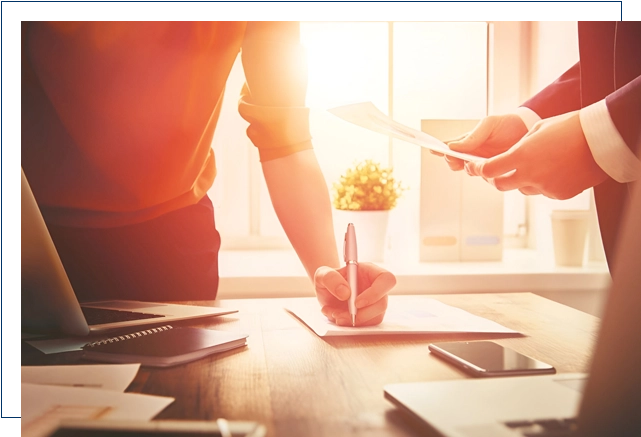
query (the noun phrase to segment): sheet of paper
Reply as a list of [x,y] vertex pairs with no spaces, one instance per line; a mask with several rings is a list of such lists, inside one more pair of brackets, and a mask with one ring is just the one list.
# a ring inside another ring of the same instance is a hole
[[482,161],[486,159],[478,156],[454,151],[449,148],[446,144],[424,132],[409,127],[393,120],[382,112],[371,102],[362,102],[329,109],[329,112],[347,121],[370,130],[396,138],[447,155],[467,161]]
[[302,299],[297,303],[286,308],[315,332],[318,336],[340,336],[398,334],[406,333],[413,334],[442,333],[495,333],[518,334],[518,332],[503,326],[493,321],[477,316],[458,308],[450,306],[427,296],[389,296],[388,307],[384,320],[380,325],[369,327],[349,327],[337,326],[330,322],[319,310],[318,302],[314,299]]
[[21,382],[25,383],[76,387],[95,388],[109,390],[113,390],[123,392],[134,379],[140,367],[140,364],[113,364],[109,365],[99,364],[93,365],[71,365],[49,366],[21,366]]
[[84,345],[91,341],[99,340],[102,338],[93,338],[90,340],[85,337],[68,337],[64,338],[43,340],[37,340],[27,341],[27,343],[44,353],[49,354],[74,351],[80,351]]
[[59,420],[68,419],[149,420],[173,402],[173,398],[130,393],[121,393],[116,391],[88,388],[67,387],[32,384],[21,384],[22,436],[35,437],[46,435]]

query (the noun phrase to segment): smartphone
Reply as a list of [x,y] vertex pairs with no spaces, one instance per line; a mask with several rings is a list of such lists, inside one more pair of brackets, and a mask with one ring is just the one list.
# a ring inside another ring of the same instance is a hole
[[475,377],[488,377],[549,374],[557,373],[552,365],[536,360],[493,342],[487,341],[476,341],[474,342],[446,342],[429,344],[429,349],[434,355],[456,366]]

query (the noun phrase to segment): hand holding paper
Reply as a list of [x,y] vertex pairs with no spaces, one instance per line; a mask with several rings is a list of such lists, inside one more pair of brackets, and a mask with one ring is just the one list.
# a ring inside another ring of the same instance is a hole
[[[463,153],[469,153],[485,157],[490,158],[505,152],[514,146],[528,131],[527,127],[520,117],[516,114],[508,114],[499,116],[490,116],[483,118],[474,129],[461,137],[447,143],[452,150]],[[456,171],[464,169],[464,162],[456,157],[450,157],[446,156],[445,159],[451,169]]]
[[401,140],[415,144],[441,154],[449,156],[465,161],[483,161],[485,158],[473,154],[456,151],[449,148],[446,144],[424,132],[411,128],[395,121],[383,113],[370,102],[364,102],[335,108],[328,110],[333,114],[349,122],[379,133],[388,135]]

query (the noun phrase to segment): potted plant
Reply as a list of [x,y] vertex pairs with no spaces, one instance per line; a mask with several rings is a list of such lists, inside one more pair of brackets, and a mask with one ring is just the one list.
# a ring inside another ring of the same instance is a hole
[[365,261],[383,261],[389,211],[394,208],[406,187],[396,180],[393,174],[393,169],[382,167],[378,162],[369,159],[355,163],[341,176],[338,182],[333,184],[333,205],[336,210],[334,217],[339,248],[341,249],[345,231],[348,223],[354,223],[357,237],[359,259]]

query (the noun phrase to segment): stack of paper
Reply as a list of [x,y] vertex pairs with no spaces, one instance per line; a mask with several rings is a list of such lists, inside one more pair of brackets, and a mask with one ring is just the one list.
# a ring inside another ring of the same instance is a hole
[[60,421],[65,419],[128,420],[149,420],[175,400],[173,398],[129,393],[123,392],[133,380],[140,366],[139,364],[126,364],[122,365],[91,365],[22,367],[21,403],[22,411],[22,436],[37,437],[46,435],[54,429]]

